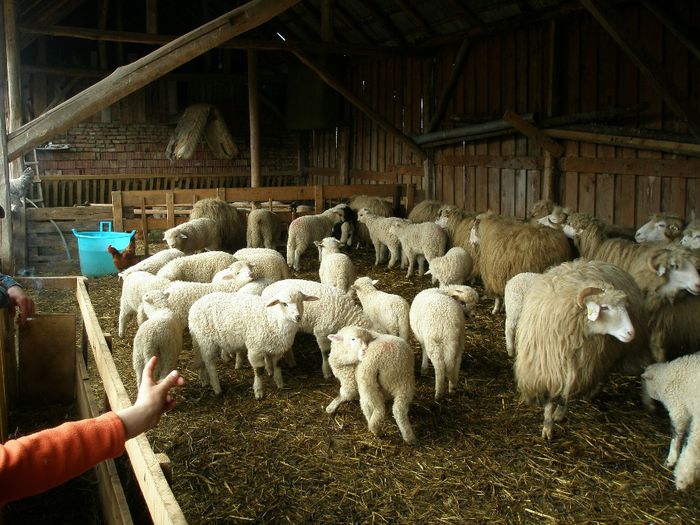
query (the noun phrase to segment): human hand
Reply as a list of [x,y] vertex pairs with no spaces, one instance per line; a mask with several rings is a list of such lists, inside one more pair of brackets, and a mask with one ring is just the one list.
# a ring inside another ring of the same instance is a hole
[[137,398],[133,406],[117,412],[125,427],[126,439],[130,439],[157,425],[163,413],[175,407],[175,401],[170,392],[172,388],[183,386],[185,382],[177,370],[173,370],[168,376],[158,383],[153,378],[154,369],[158,358],[154,356],[146,364],[144,368]]
[[20,314],[18,322],[20,324],[24,324],[27,320],[35,315],[35,306],[31,297],[25,293],[24,289],[20,286],[15,285],[8,288],[7,293],[11,303],[10,310],[10,314],[14,319],[15,311],[18,308]]

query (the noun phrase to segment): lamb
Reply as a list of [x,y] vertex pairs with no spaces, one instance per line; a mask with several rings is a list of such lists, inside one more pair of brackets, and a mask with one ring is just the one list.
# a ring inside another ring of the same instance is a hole
[[685,490],[697,481],[700,476],[700,395],[698,395],[698,383],[700,379],[700,352],[682,357],[669,362],[653,364],[648,367],[642,376],[645,390],[652,398],[663,403],[669,413],[673,430],[669,451],[665,464],[669,468],[675,466],[674,473],[676,490]]
[[246,235],[246,246],[249,248],[259,248],[263,247],[271,249],[275,249],[276,243],[280,237],[281,229],[281,221],[279,216],[270,210],[256,208],[252,208],[248,215]]
[[323,212],[317,215],[309,215],[298,217],[291,222],[288,230],[287,253],[287,265],[297,271],[300,271],[300,259],[302,254],[311,246],[314,241],[319,241],[331,234],[334,225],[342,220],[341,209],[344,205],[338,205]]
[[264,279],[277,280],[289,278],[289,271],[284,258],[280,253],[275,250],[266,248],[243,248],[233,253],[234,257],[239,260],[251,263],[255,269],[254,273],[256,279]]
[[524,223],[486,213],[478,216],[475,222],[476,235],[479,246],[479,264],[482,280],[487,294],[496,298],[492,314],[499,312],[506,284],[511,277],[523,272],[542,272],[549,267],[563,262],[572,258],[571,248],[565,235],[559,230],[540,225]]
[[155,274],[164,266],[171,261],[179,257],[183,257],[185,255],[181,250],[175,249],[164,249],[144,259],[135,265],[126,269],[119,273],[119,277],[123,279],[124,278],[131,273],[138,271],[144,271],[150,273]]
[[478,300],[478,293],[470,287],[453,285],[443,289],[429,288],[418,293],[411,304],[409,316],[411,329],[422,348],[421,374],[426,375],[428,367],[428,359],[432,363],[435,371],[435,400],[440,399],[444,394],[446,380],[448,384],[448,392],[452,393],[457,385],[466,336],[465,327],[465,313],[470,316]]
[[688,223],[682,233],[680,241],[681,245],[692,250],[700,250],[700,219],[694,219]]
[[[381,427],[386,417],[385,404],[387,399],[393,399],[392,411],[404,441],[409,444],[415,443],[416,439],[408,415],[410,407],[415,391],[415,383],[413,373],[413,353],[407,342],[402,338],[378,333],[358,326],[347,326],[335,334],[329,334],[329,338],[334,342],[331,353],[333,362],[340,367],[355,367],[354,378],[345,378],[342,371],[338,375],[346,381],[341,383],[341,394],[326,407],[327,413],[333,413],[342,401],[352,399],[355,391],[359,396],[361,408],[371,432],[378,437],[381,432]],[[356,386],[351,384],[354,379]]]
[[591,394],[608,374],[624,352],[624,346],[611,344],[609,335],[626,344],[635,338],[635,329],[627,310],[627,296],[608,282],[587,278],[573,267],[569,272],[548,273],[536,282],[525,296],[520,319],[517,326],[515,343],[517,350],[514,367],[516,382],[523,400],[529,403],[535,401],[544,403],[543,438],[550,440],[553,434],[553,422],[563,419],[569,399],[575,396]]
[[426,259],[429,263],[433,258],[445,255],[448,240],[447,233],[439,225],[430,222],[414,224],[399,223],[395,221],[388,230],[395,235],[400,241],[402,253],[408,263],[407,277],[412,276],[417,261],[418,265],[418,276],[424,275]]
[[400,241],[396,235],[391,229],[392,224],[408,222],[401,219],[392,217],[384,217],[371,213],[369,209],[363,208],[358,213],[358,222],[365,225],[367,229],[370,241],[374,248],[375,252],[375,266],[381,264],[384,258],[385,248],[389,251],[390,255],[388,266],[389,269],[393,268],[399,260],[401,246]]
[[237,261],[236,257],[224,251],[209,251],[177,258],[164,265],[157,273],[158,276],[174,281],[211,282],[213,277],[216,273]]
[[465,284],[468,280],[473,268],[473,259],[462,247],[456,246],[451,248],[442,256],[433,258],[430,262],[430,267],[426,274],[431,274],[433,283],[438,282],[440,287],[444,287],[455,284],[459,285]]
[[439,210],[446,204],[436,200],[423,200],[415,206],[413,208],[408,215],[407,219],[414,223],[429,222],[435,222],[438,218]]
[[214,220],[216,224],[217,238],[217,247],[212,249],[222,249],[226,251],[232,252],[245,246],[246,240],[246,221],[245,214],[232,205],[222,200],[214,198],[207,198],[197,201],[194,205],[190,217],[190,221],[201,218],[208,218]]
[[363,310],[374,326],[380,332],[400,337],[408,342],[410,333],[409,318],[410,305],[404,298],[398,295],[387,293],[376,288],[378,281],[366,276],[358,278],[350,287],[356,294],[362,306]]
[[515,332],[521,312],[524,296],[534,283],[543,274],[532,272],[522,272],[512,277],[506,284],[504,292],[504,303],[506,316],[505,323],[505,333],[506,347],[509,357],[515,356],[515,348],[514,344]]
[[168,305],[168,293],[160,290],[150,290],[143,295],[142,306],[147,319],[139,327],[133,341],[133,366],[136,376],[136,384],[140,386],[143,369],[152,356],[157,356],[158,360],[154,373],[154,378],[163,379],[169,372],[177,367],[177,361],[182,349],[183,337],[183,329],[182,325]]
[[144,321],[143,316],[140,310],[143,295],[150,290],[163,290],[172,282],[167,279],[152,274],[144,271],[135,271],[124,277],[120,300],[120,308],[118,324],[118,333],[119,337],[124,337],[126,325],[127,321],[139,312],[138,321],[140,325]]
[[[359,210],[366,209],[372,214],[379,217],[389,217],[394,215],[392,205],[381,197],[364,195],[359,195],[352,198],[348,205],[357,213],[359,219]],[[356,242],[366,247],[372,241],[367,224],[362,223],[358,223],[356,231]]]
[[220,238],[216,221],[208,218],[201,218],[197,219],[192,219],[187,222],[166,230],[163,239],[167,243],[169,248],[175,248],[180,250],[186,254],[192,254],[206,249],[211,250],[218,250],[220,246]]
[[336,332],[343,327],[352,324],[371,329],[372,325],[370,320],[349,294],[344,293],[337,288],[314,281],[298,279],[287,279],[270,284],[262,293],[262,297],[268,299],[286,289],[297,289],[308,295],[319,297],[320,301],[309,304],[305,309],[299,327],[299,332],[314,335],[320,350],[322,358],[322,373],[325,378],[331,377],[331,371],[328,362],[328,354],[330,350],[330,342],[326,336]]
[[451,205],[445,205],[438,211],[438,219],[434,222],[446,230],[448,237],[448,245],[451,247],[457,246],[461,247],[471,256],[473,263],[472,272],[469,278],[473,278],[479,275],[479,248],[477,242],[472,242],[472,232],[475,222],[477,214],[463,210]]
[[672,242],[680,237],[683,229],[684,223],[680,216],[674,213],[666,212],[652,214],[648,219],[647,222],[637,229],[635,235],[635,239],[638,243],[655,242]]
[[270,365],[275,383],[281,389],[284,385],[278,361],[291,348],[302,318],[305,302],[319,300],[291,287],[265,299],[258,296],[219,292],[209,294],[196,301],[191,307],[188,319],[195,353],[195,364],[198,368],[202,386],[210,384],[216,395],[222,393],[216,369],[216,358],[221,354],[232,354],[247,349],[248,359],[254,371],[253,391],[256,399],[263,398],[263,377],[266,364]]
[[321,283],[334,286],[345,292],[347,292],[356,275],[356,270],[349,256],[339,251],[342,243],[333,237],[327,237],[320,241],[314,241],[321,251],[322,256],[319,268],[319,275]]

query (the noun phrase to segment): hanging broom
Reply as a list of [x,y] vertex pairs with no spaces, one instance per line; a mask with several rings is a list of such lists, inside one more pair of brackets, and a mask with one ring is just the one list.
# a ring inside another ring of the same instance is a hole
[[222,114],[217,107],[213,107],[209,116],[209,120],[205,130],[205,140],[214,154],[219,159],[231,159],[238,155],[239,151],[228,129]]
[[166,155],[168,159],[172,161],[176,159],[190,159],[202,138],[213,106],[206,104],[195,104],[186,108],[173,133],[166,148]]

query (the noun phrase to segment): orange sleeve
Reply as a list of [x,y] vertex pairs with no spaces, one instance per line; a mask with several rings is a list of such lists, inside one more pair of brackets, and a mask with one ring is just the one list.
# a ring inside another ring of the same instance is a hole
[[83,473],[101,461],[119,456],[124,451],[125,433],[123,423],[113,411],[97,417],[68,423],[7,442],[0,446],[0,507],[10,501],[33,495],[47,490]]

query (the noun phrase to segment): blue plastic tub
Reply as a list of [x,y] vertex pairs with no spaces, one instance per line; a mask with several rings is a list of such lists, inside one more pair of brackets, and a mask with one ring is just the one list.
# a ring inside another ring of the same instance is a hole
[[79,232],[74,229],[71,230],[78,242],[80,269],[83,276],[94,277],[118,273],[111,255],[106,249],[110,245],[120,251],[127,247],[136,230],[129,232],[112,232],[112,221],[100,221],[100,231],[89,231]]

